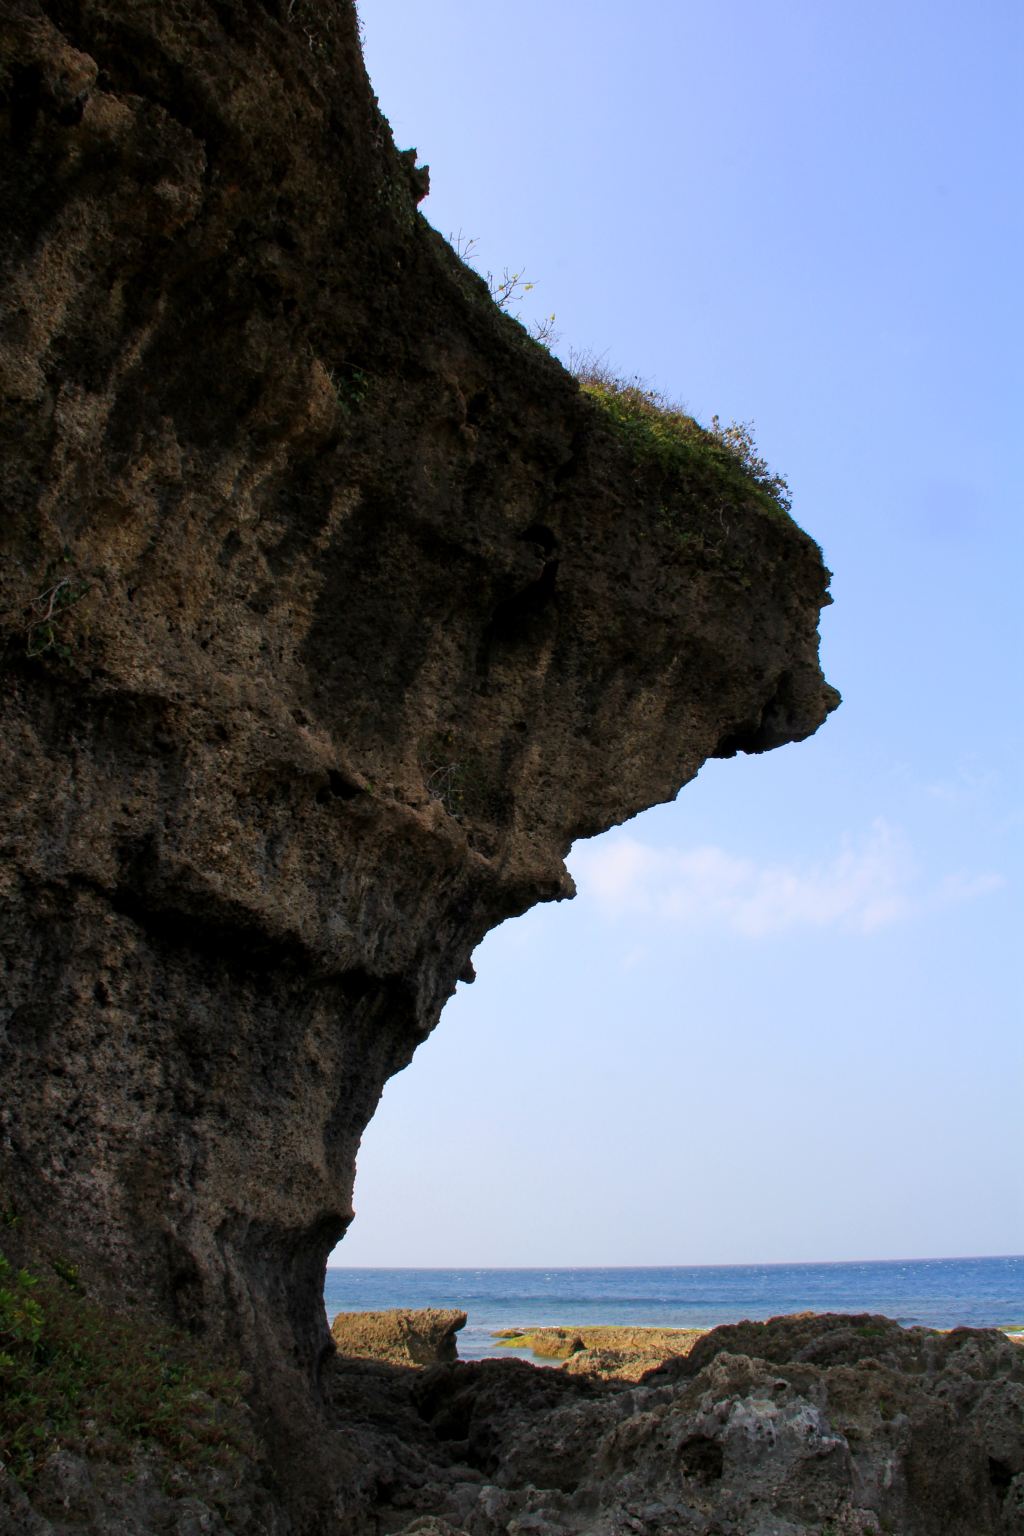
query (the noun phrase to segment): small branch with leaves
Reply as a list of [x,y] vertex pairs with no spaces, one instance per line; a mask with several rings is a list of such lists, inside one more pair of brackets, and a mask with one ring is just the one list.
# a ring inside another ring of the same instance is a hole
[[[524,297],[536,287],[536,283],[525,278],[525,269],[513,271],[506,267],[499,278],[489,269],[484,276],[491,297],[498,309],[516,319],[527,328],[535,340],[548,347],[558,339],[555,324],[556,317],[553,313],[527,326],[519,317],[518,309]],[[478,243],[477,238],[466,238],[461,230],[456,234],[449,234],[449,242],[461,260],[468,265],[476,267],[475,259]]]
[[72,575],[66,575],[53,581],[19,609],[9,609],[0,618],[0,622],[14,618],[16,623],[4,626],[9,631],[24,637],[24,655],[32,659],[52,652],[66,659],[71,653],[66,637],[65,621],[72,610],[77,606],[90,590],[90,583],[81,581]]

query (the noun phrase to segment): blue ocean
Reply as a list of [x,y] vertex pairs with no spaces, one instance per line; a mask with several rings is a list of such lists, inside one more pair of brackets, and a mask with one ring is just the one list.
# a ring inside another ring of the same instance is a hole
[[1024,1328],[1024,1256],[987,1258],[689,1267],[532,1269],[383,1269],[331,1267],[327,1271],[324,1302],[330,1319],[340,1310],[437,1307],[467,1310],[469,1321],[458,1337],[460,1358],[471,1359],[509,1351],[496,1349],[493,1334],[498,1329],[562,1324],[700,1327],[803,1311],[877,1312],[907,1325]]

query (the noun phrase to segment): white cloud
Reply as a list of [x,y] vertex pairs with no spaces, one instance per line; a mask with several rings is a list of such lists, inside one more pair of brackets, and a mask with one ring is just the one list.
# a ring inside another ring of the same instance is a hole
[[958,905],[988,894],[1006,884],[1005,879],[1000,874],[988,873],[973,875],[960,873],[945,876],[938,884],[933,894],[933,904],[937,906]]
[[954,804],[989,796],[998,785],[999,777],[994,771],[965,764],[956,769],[953,775],[944,779],[923,784],[924,792],[930,799],[946,804]]
[[758,937],[800,927],[834,927],[867,934],[921,912],[977,899],[1004,884],[998,874],[950,875],[931,887],[922,880],[906,837],[880,818],[858,842],[848,839],[827,862],[799,866],[785,863],[762,864],[711,845],[689,850],[655,848],[627,835],[602,843],[576,847],[571,861],[582,897],[591,896],[613,914],[647,914],[695,928],[710,925],[728,928],[745,936]]

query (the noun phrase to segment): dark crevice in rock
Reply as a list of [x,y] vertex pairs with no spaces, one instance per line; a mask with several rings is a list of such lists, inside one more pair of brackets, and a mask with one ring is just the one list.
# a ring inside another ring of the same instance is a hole
[[518,536],[522,541],[538,545],[545,559],[551,557],[558,548],[558,539],[551,529],[542,524],[533,523]]
[[559,560],[550,559],[545,562],[536,580],[497,605],[489,626],[485,631],[483,651],[487,656],[493,646],[512,646],[518,644],[529,644],[534,637],[532,620],[541,615],[555,599]]
[[680,1462],[685,1476],[705,1486],[713,1483],[722,1477],[724,1465],[724,1453],[720,1443],[704,1435],[696,1435],[682,1442],[679,1451]]
[[1014,1479],[1014,1472],[1005,1462],[995,1457],[990,1456],[988,1460],[988,1467],[989,1479],[996,1493],[1004,1497],[1009,1490]]
[[364,788],[336,770],[328,770],[327,783],[316,792],[316,799],[319,804],[330,804],[332,800],[339,800],[344,801],[353,799],[364,792]]

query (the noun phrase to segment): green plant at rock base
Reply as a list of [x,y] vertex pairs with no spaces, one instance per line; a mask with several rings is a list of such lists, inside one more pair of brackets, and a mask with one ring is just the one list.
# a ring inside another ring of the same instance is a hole
[[[137,1448],[161,1451],[186,1468],[212,1466],[235,1468],[254,1448],[242,1397],[244,1378],[236,1372],[215,1370],[200,1359],[195,1342],[171,1331],[115,1315],[84,1299],[65,1277],[65,1289],[59,1291],[25,1269],[16,1270],[0,1252],[0,1459],[22,1483],[30,1483],[41,1461],[57,1447],[122,1462]],[[64,1267],[78,1282],[75,1267],[64,1263]]]
[[639,379],[623,380],[590,356],[570,356],[570,368],[584,393],[600,405],[641,462],[659,469],[667,483],[681,483],[706,494],[713,508],[731,499],[753,500],[774,516],[788,516],[792,503],[786,478],[772,471],[765,460],[757,453],[752,424],[734,422],[724,428],[716,415],[709,429],[702,426],[691,415]]

